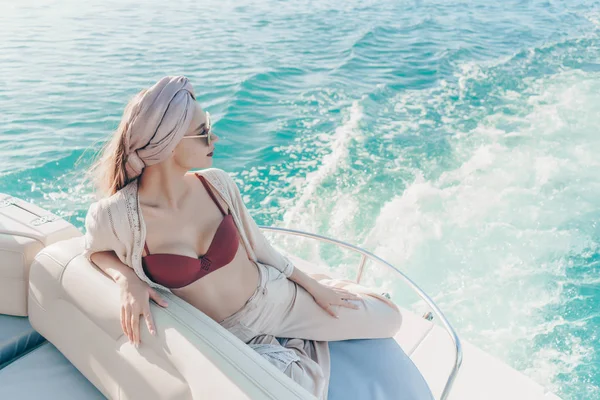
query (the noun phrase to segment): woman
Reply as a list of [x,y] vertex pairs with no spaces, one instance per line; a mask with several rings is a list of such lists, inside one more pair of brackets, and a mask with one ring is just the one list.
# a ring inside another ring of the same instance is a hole
[[[210,116],[196,102],[193,88],[186,77],[164,77],[152,87],[137,94],[128,104],[118,129],[91,170],[92,176],[104,197],[91,205],[86,218],[86,257],[119,284],[121,291],[121,322],[123,331],[136,347],[140,342],[140,315],[152,334],[157,333],[150,311],[149,298],[164,307],[168,306],[155,289],[168,290],[205,313],[246,343],[260,335],[327,341],[360,338],[380,338],[394,336],[402,321],[398,309],[385,298],[366,292],[362,294],[344,289],[347,283],[314,279],[295,267],[269,244],[246,209],[236,185],[225,171],[210,167],[218,138],[211,130]],[[201,169],[196,173],[188,173],[192,169]]]

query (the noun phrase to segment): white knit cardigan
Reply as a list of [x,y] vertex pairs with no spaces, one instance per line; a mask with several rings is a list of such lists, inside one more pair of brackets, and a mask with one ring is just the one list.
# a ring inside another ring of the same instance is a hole
[[[91,204],[88,210],[85,222],[86,227],[84,256],[91,261],[91,255],[96,252],[113,250],[122,262],[132,268],[140,279],[146,282],[152,287],[168,291],[169,289],[150,280],[144,272],[141,261],[146,235],[146,227],[140,211],[138,192],[138,178],[114,194]],[[288,277],[292,274],[294,267],[290,260],[277,251],[267,240],[248,211],[241,197],[239,189],[234,181],[225,171],[215,168],[196,171],[205,178],[224,200],[230,209],[249,259],[255,261],[275,267]]]

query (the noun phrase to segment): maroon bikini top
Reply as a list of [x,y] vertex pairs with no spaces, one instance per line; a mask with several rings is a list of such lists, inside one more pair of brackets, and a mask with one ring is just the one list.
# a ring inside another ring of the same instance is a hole
[[143,246],[148,254],[142,258],[142,266],[147,276],[154,282],[170,289],[180,288],[188,285],[231,262],[235,256],[239,246],[239,235],[230,210],[227,215],[222,208],[203,176],[196,174],[203,184],[214,202],[219,208],[224,217],[217,230],[206,254],[197,258],[181,255],[162,253],[150,254],[147,243]]

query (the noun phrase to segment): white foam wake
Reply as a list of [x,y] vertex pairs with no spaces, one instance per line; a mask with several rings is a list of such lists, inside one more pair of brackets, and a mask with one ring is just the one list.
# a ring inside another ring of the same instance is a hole
[[369,235],[367,246],[407,272],[430,293],[455,324],[463,337],[528,373],[540,383],[551,386],[559,374],[571,372],[594,348],[566,330],[561,339],[574,343],[571,350],[561,352],[551,345],[539,345],[561,327],[574,323],[550,312],[572,300],[565,295],[563,283],[572,265],[568,262],[571,256],[597,251],[597,245],[591,233],[581,228],[589,224],[585,217],[595,212],[600,194],[600,158],[600,138],[597,134],[600,117],[596,111],[600,101],[600,85],[596,75],[572,70],[549,78],[531,80],[523,93],[505,92],[504,102],[520,112],[513,115],[502,112],[490,113],[470,132],[457,131],[450,142],[458,167],[429,180],[418,174],[403,193],[390,199],[382,208]]
[[355,100],[349,110],[346,122],[342,125],[338,127],[330,138],[323,136],[322,137],[329,141],[328,147],[332,150],[330,153],[324,156],[319,167],[314,171],[309,173],[303,178],[297,179],[290,184],[300,195],[286,212],[283,217],[285,227],[294,227],[305,230],[312,231],[316,231],[315,220],[315,207],[322,203],[315,198],[316,192],[325,179],[333,174],[337,169],[346,159],[348,155],[348,147],[352,137],[356,135],[358,131],[358,125],[363,115],[361,105]]

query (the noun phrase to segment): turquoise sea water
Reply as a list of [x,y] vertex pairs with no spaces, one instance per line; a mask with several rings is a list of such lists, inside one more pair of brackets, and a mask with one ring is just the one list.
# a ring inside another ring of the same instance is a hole
[[[165,75],[185,74],[194,83],[200,103],[216,117],[215,129],[223,138],[217,146],[214,165],[233,173],[257,222],[302,229],[339,238],[366,247],[403,269],[435,299],[462,336],[567,399],[600,399],[600,227],[600,133],[600,3],[589,1],[354,1],[258,1],[178,2],[168,6],[159,1],[5,1],[0,1],[0,191],[34,202],[82,228],[92,189],[82,184],[81,174],[100,145],[116,127],[125,104],[132,95]],[[389,288],[397,299],[409,299],[402,288],[373,269],[368,278]],[[333,258],[315,249],[310,257]]]

